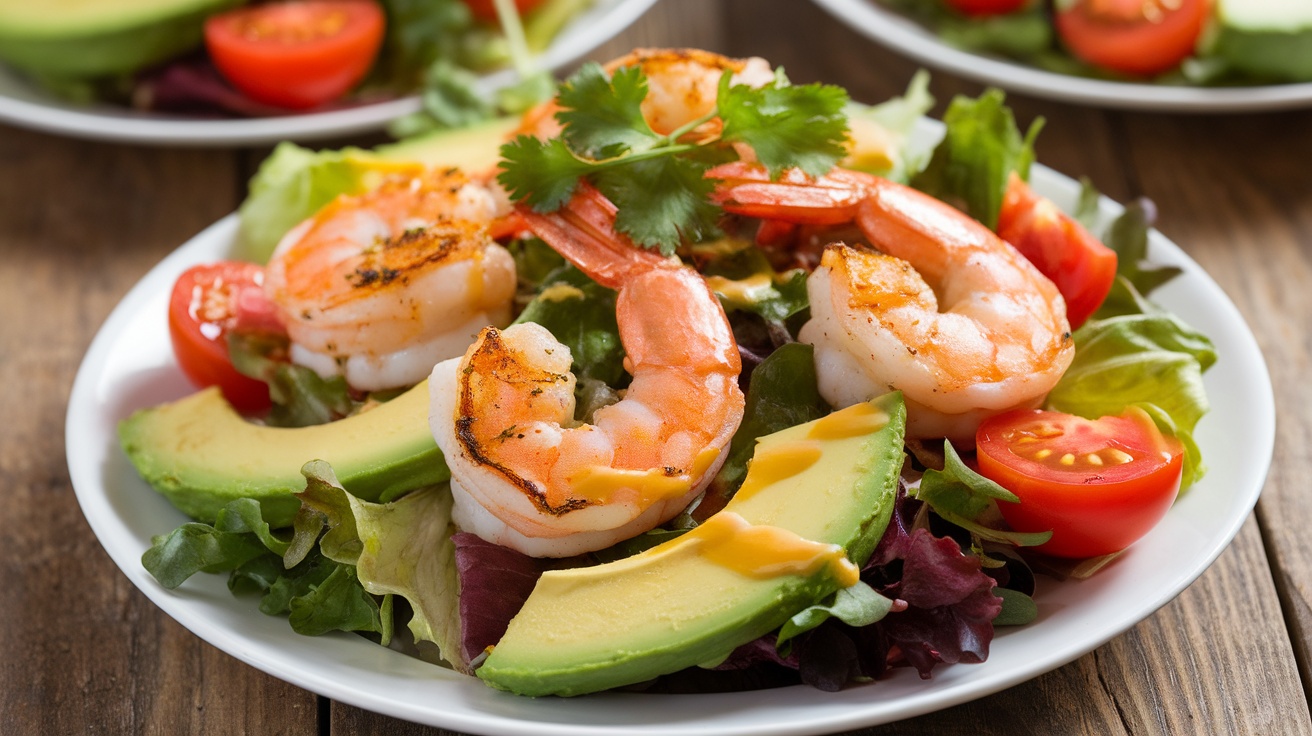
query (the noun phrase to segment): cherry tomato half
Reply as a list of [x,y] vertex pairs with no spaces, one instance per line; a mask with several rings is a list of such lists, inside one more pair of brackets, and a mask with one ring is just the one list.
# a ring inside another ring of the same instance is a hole
[[1147,413],[1131,408],[1120,416],[1090,420],[1057,412],[1038,410],[1017,410],[998,415],[982,422],[977,434],[979,472],[1016,494],[1021,503],[999,503],[1003,516],[1015,530],[1028,532],[1053,531],[1052,539],[1035,549],[1056,556],[1077,558],[1092,557],[1120,551],[1147,533],[1167,513],[1179,489],[1183,466],[1183,447],[1177,439],[1163,436]]
[[227,400],[240,411],[251,412],[267,408],[270,404],[267,385],[237,372],[230,361],[226,336],[239,322],[243,291],[258,290],[261,294],[264,270],[255,264],[234,262],[222,262],[214,264],[195,266],[183,273],[175,283],[170,299],[169,330],[176,359],[183,372],[198,387],[219,386]]
[[1173,69],[1193,53],[1210,13],[1210,0],[1078,0],[1063,10],[1059,2],[1054,20],[1059,35],[1072,54],[1093,65],[1132,75],[1153,76]]
[[1102,305],[1114,282],[1117,268],[1117,255],[1075,220],[1061,211],[1053,202],[1035,193],[1023,180],[1013,173],[999,214],[997,234],[1015,247],[1046,276],[1054,282],[1066,302],[1068,319],[1073,330],[1083,323]]
[[375,2],[364,0],[307,0],[251,6],[212,16],[205,23],[206,46],[213,63],[229,82],[255,101],[292,109],[312,108],[342,96],[366,75],[381,45],[385,23],[383,11]]
[[968,15],[981,16],[1005,14],[1017,11],[1026,6],[1029,0],[946,0],[948,5],[959,12]]
[[[497,23],[499,19],[493,0],[465,0],[475,17],[483,21],[491,23]],[[531,11],[545,0],[514,0],[518,12],[521,16]]]

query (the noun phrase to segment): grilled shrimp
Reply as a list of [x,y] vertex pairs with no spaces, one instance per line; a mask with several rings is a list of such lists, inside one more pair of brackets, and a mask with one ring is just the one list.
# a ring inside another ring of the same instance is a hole
[[532,230],[597,282],[617,290],[617,321],[632,382],[618,403],[596,410],[592,424],[576,422],[571,352],[539,325],[527,323],[504,329],[486,328],[463,357],[438,364],[430,377],[431,429],[451,468],[455,523],[487,540],[535,556],[559,557],[603,548],[657,526],[684,509],[718,471],[745,407],[737,381],[742,364],[723,308],[700,275],[682,264],[636,248],[613,230],[615,206],[585,184],[565,209],[552,215],[522,212]]
[[484,325],[507,323],[517,280],[512,256],[488,236],[488,225],[498,213],[497,198],[490,188],[454,170],[430,170],[421,174],[393,176],[368,193],[340,197],[283,237],[267,268],[266,291],[290,333],[292,360],[325,376],[343,375],[353,389],[377,390],[419,383],[438,361],[462,354]]
[[807,283],[812,315],[798,337],[815,347],[820,393],[832,405],[842,408],[894,389],[903,391],[908,409],[908,437],[945,438],[972,447],[977,426],[986,417],[1005,410],[1038,406],[1065,371],[1075,354],[1064,301],[1056,286],[1010,245],[964,213],[916,190],[876,177],[839,169],[815,181],[793,171],[773,183],[759,166],[728,163],[709,173],[721,182],[716,197],[729,212],[799,223],[827,225],[854,222],[877,251],[840,244],[828,245]]

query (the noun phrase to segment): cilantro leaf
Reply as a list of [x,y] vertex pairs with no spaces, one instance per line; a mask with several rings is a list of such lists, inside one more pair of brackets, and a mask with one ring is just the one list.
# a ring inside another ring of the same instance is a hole
[[618,208],[615,229],[628,235],[640,246],[659,249],[663,255],[671,255],[682,240],[697,241],[705,239],[718,232],[716,224],[720,210],[709,200],[714,184],[704,176],[705,167],[696,161],[673,157],[661,157],[634,161],[623,166],[598,171],[594,176],[595,185]]
[[724,124],[722,141],[747,143],[775,178],[783,169],[795,167],[814,177],[827,173],[846,152],[844,144],[848,128],[845,110],[848,99],[846,91],[839,87],[819,84],[789,85],[780,80],[759,88],[731,84],[728,72],[721,77],[717,100],[718,112]]
[[648,92],[647,80],[639,67],[622,67],[610,78],[598,64],[592,62],[585,65],[560,87],[558,102],[562,109],[556,116],[564,127],[563,135],[570,148],[578,154],[597,160],[611,158],[627,152],[647,150],[660,140],[643,117],[640,107]]
[[566,204],[574,192],[580,178],[591,170],[591,164],[576,157],[561,138],[543,141],[528,135],[522,135],[501,147],[502,169],[497,178],[514,201],[524,200],[538,212],[552,212]]

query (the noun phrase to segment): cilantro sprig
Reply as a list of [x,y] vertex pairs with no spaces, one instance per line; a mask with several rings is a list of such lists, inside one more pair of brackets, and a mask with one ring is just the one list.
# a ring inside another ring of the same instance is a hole
[[[816,177],[828,172],[845,153],[847,92],[840,87],[818,84],[792,85],[780,70],[772,82],[759,88],[733,84],[727,70],[720,78],[715,106],[704,115],[664,135],[656,133],[645,120],[640,107],[648,92],[647,78],[639,67],[622,67],[609,76],[599,65],[590,62],[561,85],[557,100],[561,108],[556,117],[564,128],[560,137],[544,141],[524,134],[502,147],[502,170],[498,178],[513,200],[525,202],[538,212],[553,212],[566,204],[582,180],[587,180],[618,207],[616,228],[640,245],[670,255],[681,241],[700,241],[716,234],[720,209],[710,199],[714,184],[704,176],[712,166],[739,158],[733,144],[746,144],[774,178],[791,167]],[[718,133],[702,134],[702,125],[718,117],[723,123]]]

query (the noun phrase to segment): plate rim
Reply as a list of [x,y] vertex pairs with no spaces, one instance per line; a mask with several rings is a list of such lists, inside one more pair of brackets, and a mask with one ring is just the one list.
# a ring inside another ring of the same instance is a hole
[[[157,282],[190,264],[208,242],[236,235],[237,217],[231,213],[198,233],[150,269],[119,302],[97,332],[78,371],[69,400],[65,436],[70,477],[82,512],[103,548],[132,583],[169,617],[221,650],[266,673],[297,686],[358,707],[430,725],[474,733],[532,736],[612,733],[651,734],[671,732],[648,725],[598,725],[576,722],[561,723],[482,712],[474,714],[435,710],[409,702],[386,702],[352,683],[336,680],[324,673],[300,670],[280,646],[265,652],[234,631],[207,620],[196,620],[187,599],[196,592],[163,590],[139,565],[140,551],[118,537],[104,482],[104,467],[76,462],[75,455],[86,448],[87,436],[95,437],[96,386],[111,350],[144,304],[159,297]],[[1246,521],[1265,484],[1274,450],[1275,424],[1274,394],[1263,354],[1241,313],[1210,276],[1177,246],[1154,229],[1150,247],[1155,259],[1180,263],[1209,295],[1222,297],[1216,304],[1225,319],[1243,330],[1230,336],[1243,345],[1243,352],[1225,358],[1242,362],[1256,383],[1250,387],[1258,398],[1256,442],[1262,456],[1256,467],[1243,475],[1246,486],[1233,496],[1229,507],[1236,510],[1208,540],[1207,553],[1196,558],[1153,600],[1137,602],[1117,623],[1090,640],[1076,638],[1044,657],[1039,665],[1028,663],[985,682],[971,682],[941,694],[934,688],[883,705],[875,714],[876,699],[861,706],[844,707],[804,723],[795,721],[693,724],[677,729],[679,733],[723,736],[755,734],[808,734],[871,726],[927,713],[989,695],[1058,668],[1120,635],[1175,598],[1221,555]],[[1079,184],[1041,165],[1034,166],[1035,186],[1049,196],[1074,201]],[[475,679],[454,675],[456,692],[472,695],[470,699],[502,697],[516,699],[505,710],[537,709],[514,696],[492,692]],[[334,639],[328,647],[387,651],[359,637]],[[730,694],[745,702],[769,708],[766,697],[775,691]],[[840,694],[815,694],[816,706],[831,704]],[[1120,208],[1105,197],[1100,204],[1105,215]],[[255,616],[262,616],[247,599],[241,602]],[[141,484],[160,505],[168,503]],[[637,696],[671,698],[724,696]],[[598,698],[625,697],[605,693]]]
[[811,0],[836,18],[867,38],[926,65],[986,84],[994,84],[1016,93],[1065,102],[1129,110],[1183,113],[1238,113],[1283,110],[1312,106],[1312,82],[1225,87],[1161,85],[1093,79],[1053,72],[994,57],[964,51],[943,42],[919,24],[869,0]]
[[[390,120],[421,110],[421,95],[412,95],[330,111],[267,117],[226,119],[189,119],[179,116],[146,113],[106,106],[82,108],[53,99],[32,101],[0,92],[0,123],[87,140],[160,146],[223,147],[272,144],[283,140],[310,141],[380,130]],[[596,0],[594,5],[584,10],[584,17],[572,19],[539,58],[544,68],[555,71],[578,60],[621,32],[648,11],[658,0]],[[485,97],[514,82],[517,74],[508,68],[479,76],[474,88]],[[29,87],[11,68],[0,69],[7,81]],[[599,16],[589,21],[589,13]],[[33,88],[39,98],[44,93]]]

